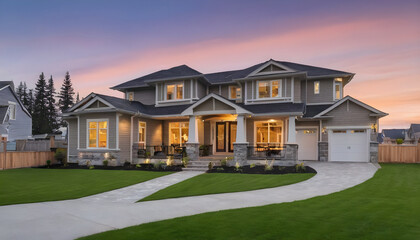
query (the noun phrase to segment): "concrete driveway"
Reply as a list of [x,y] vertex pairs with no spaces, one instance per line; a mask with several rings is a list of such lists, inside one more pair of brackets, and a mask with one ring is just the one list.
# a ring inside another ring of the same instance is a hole
[[[111,194],[103,194],[110,197],[90,197],[73,200],[4,206],[0,207],[0,239],[70,239],[110,230],[156,221],[214,211],[239,208],[249,207],[300,200],[332,193],[352,187],[365,181],[372,177],[378,168],[370,163],[334,163],[308,162],[307,164],[315,169],[319,173],[311,179],[295,184],[274,188],[234,193],[219,194],[135,203],[129,192],[122,190],[119,198],[115,191]],[[124,192],[131,197],[125,198]],[[126,199],[122,202],[114,199]]]

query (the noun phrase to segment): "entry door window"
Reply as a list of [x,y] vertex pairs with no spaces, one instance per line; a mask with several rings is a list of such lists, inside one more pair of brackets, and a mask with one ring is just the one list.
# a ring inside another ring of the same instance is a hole
[[226,123],[224,122],[222,123],[216,123],[216,151],[219,152],[225,152],[226,150]]
[[229,124],[229,152],[233,152],[233,143],[236,142],[237,123],[232,122],[230,123]]
[[182,122],[175,122],[169,124],[169,144],[172,145],[172,144],[179,145],[184,145],[188,140],[188,123]]

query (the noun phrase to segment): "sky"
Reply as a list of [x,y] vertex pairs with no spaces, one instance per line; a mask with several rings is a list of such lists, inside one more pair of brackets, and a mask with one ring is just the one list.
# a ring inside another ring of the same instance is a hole
[[203,73],[207,73],[246,68],[269,59],[301,63],[356,73],[355,77],[344,89],[344,95],[349,95],[390,114],[380,120],[380,128],[408,128],[410,123],[420,123],[420,0],[388,1],[363,0],[339,1],[335,0],[277,1],[216,1],[166,1],[92,0],[52,1],[42,0],[30,1],[0,0],[0,81],[12,80],[17,84],[22,81],[32,89],[41,72],[53,76],[57,89],[61,86],[65,73],[69,70],[75,90],[82,97],[94,92],[122,97],[122,93],[108,89],[113,86],[155,71],[185,64]]

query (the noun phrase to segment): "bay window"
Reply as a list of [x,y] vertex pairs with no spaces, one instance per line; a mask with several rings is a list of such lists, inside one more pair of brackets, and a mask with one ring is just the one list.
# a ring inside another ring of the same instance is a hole
[[276,145],[281,145],[283,141],[282,139],[283,135],[282,136],[283,126],[283,122],[267,121],[269,122],[256,122],[255,124],[256,136],[256,144],[259,145],[263,144]]
[[87,120],[88,126],[88,131],[87,135],[88,139],[88,148],[107,148],[108,146],[108,121],[106,120]]
[[166,100],[178,100],[183,99],[183,87],[184,89],[183,83],[175,83],[173,84],[167,84],[166,87]]
[[282,82],[282,80],[271,80],[269,81],[258,81],[257,84],[257,97],[260,98],[276,98],[281,97],[282,87],[281,88]]
[[169,123],[169,144],[172,145],[172,144],[179,145],[183,145],[188,141],[188,137],[189,123],[185,122],[172,122],[174,123]]

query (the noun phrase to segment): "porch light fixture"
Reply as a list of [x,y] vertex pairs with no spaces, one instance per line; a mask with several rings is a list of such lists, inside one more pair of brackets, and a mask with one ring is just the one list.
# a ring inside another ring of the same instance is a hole
[[374,133],[378,132],[377,131],[377,124],[375,123],[371,125],[371,129],[374,130]]
[[105,154],[104,152],[104,158],[107,159],[108,159],[110,155],[107,151]]
[[270,119],[269,122],[276,122],[276,120],[272,119]]
[[326,127],[322,128],[321,132],[322,130],[322,133],[324,133],[326,132],[326,128],[324,128]]

